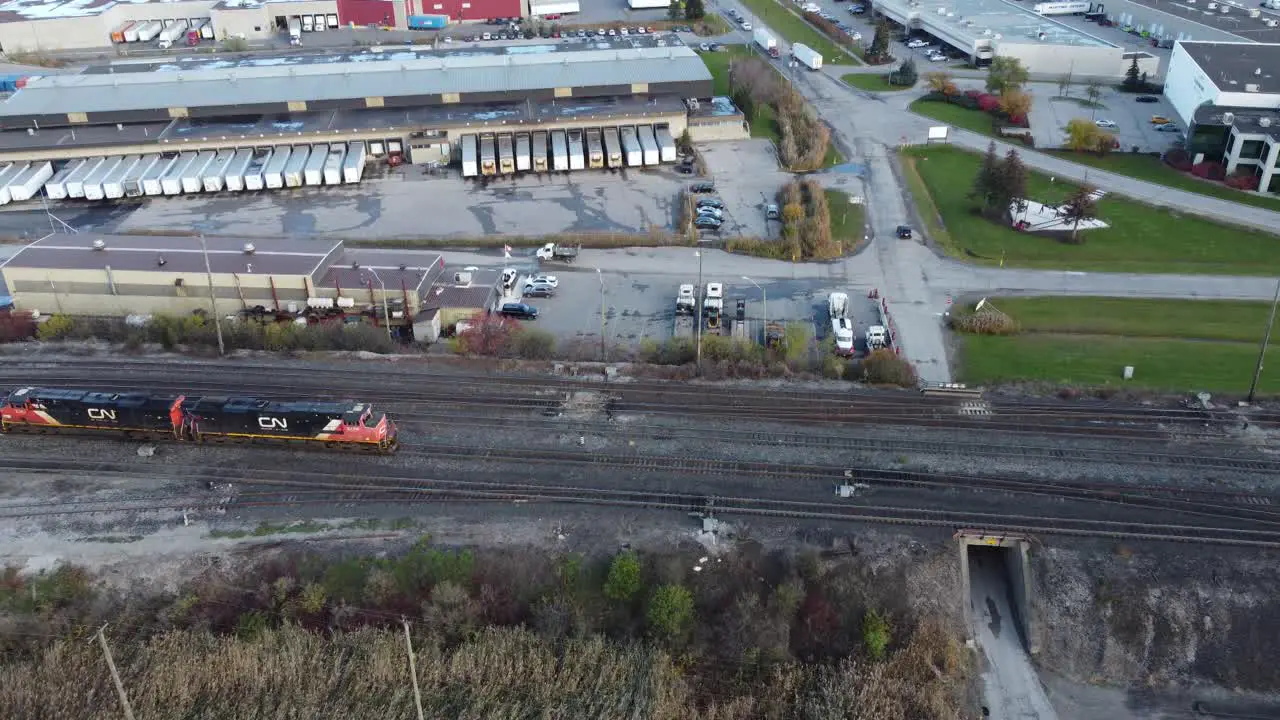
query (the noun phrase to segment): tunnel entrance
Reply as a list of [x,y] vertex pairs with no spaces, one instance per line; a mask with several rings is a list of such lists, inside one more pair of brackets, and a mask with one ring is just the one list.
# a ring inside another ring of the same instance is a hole
[[1031,584],[1027,551],[1030,543],[1023,537],[995,537],[978,533],[963,533],[959,535],[965,596],[966,618],[974,635],[987,635],[1020,646],[1027,654],[1034,654],[1039,650],[1030,603]]

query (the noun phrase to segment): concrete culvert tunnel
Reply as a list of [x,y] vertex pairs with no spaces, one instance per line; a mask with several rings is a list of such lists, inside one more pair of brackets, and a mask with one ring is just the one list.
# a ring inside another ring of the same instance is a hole
[[993,635],[998,639],[1005,633],[1016,633],[1018,642],[1026,651],[1031,652],[1028,640],[1030,636],[1027,620],[1029,587],[1024,574],[1025,564],[1021,548],[968,544],[966,548],[966,564],[968,569],[971,621],[987,622]]

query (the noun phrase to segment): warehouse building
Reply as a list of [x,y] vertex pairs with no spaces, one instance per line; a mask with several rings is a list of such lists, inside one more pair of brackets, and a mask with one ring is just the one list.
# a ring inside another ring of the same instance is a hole
[[[964,54],[976,65],[988,64],[995,56],[1015,57],[1030,73],[1051,73],[1057,76],[1069,71],[1077,77],[1122,78],[1131,63],[1123,58],[1124,49],[1107,41],[1005,0],[881,0],[875,3],[875,10],[908,30],[925,32]],[[1158,59],[1152,55],[1140,60],[1140,69],[1153,77],[1158,74]]]
[[385,304],[394,325],[410,326],[433,296],[430,289],[438,282],[452,282],[440,256],[408,252],[402,257],[378,253],[376,262],[362,263],[340,243],[288,240],[249,242],[233,238],[205,237],[206,253],[197,237],[112,236],[83,233],[51,235],[29,245],[0,265],[0,275],[17,309],[42,313],[114,317],[205,313],[211,308],[210,282],[219,317],[258,316],[313,319],[362,316],[380,324]]
[[442,16],[446,22],[464,22],[527,16],[527,0],[132,0],[123,3],[112,0],[5,0],[0,3],[0,50],[6,53],[54,51],[103,47],[115,44],[155,45],[156,34],[138,31],[147,24],[158,21],[163,27],[180,21],[195,29],[207,23],[210,29],[203,40],[237,37],[260,41],[287,32],[291,21],[297,20],[300,29],[310,32],[321,32],[349,26],[377,26],[409,30],[411,17]]
[[1180,118],[1189,128],[1187,148],[1196,163],[1206,160],[1225,162],[1228,175],[1250,170],[1258,175],[1260,192],[1280,194],[1280,44],[1237,42],[1182,41],[1176,44],[1171,56],[1164,91]]
[[[72,180],[76,161],[123,157],[167,178],[203,162],[226,176],[205,184],[204,191],[299,187],[301,166],[292,177],[281,163],[335,156],[333,182],[317,168],[307,185],[359,182],[364,171],[353,163],[392,155],[397,162],[444,164],[462,161],[461,138],[489,134],[504,138],[514,134],[599,132],[601,128],[632,128],[657,138],[678,138],[690,124],[690,109],[712,93],[711,75],[696,54],[672,36],[644,36],[597,42],[591,46],[560,44],[451,51],[415,50],[240,60],[198,59],[133,62],[91,67],[80,73],[33,79],[0,106],[0,163],[56,162],[59,166],[46,191],[51,198],[83,196],[57,183]],[[134,178],[122,196],[201,192],[198,175],[192,175],[192,187],[166,189],[154,178]],[[720,125],[694,124],[720,138],[735,121],[738,134],[745,134],[740,117],[720,116]],[[674,161],[674,153],[664,153],[662,162]]]

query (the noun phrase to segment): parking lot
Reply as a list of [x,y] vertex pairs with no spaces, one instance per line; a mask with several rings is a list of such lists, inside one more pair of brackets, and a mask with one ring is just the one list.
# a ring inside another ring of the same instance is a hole
[[1157,103],[1137,102],[1135,94],[1119,92],[1108,86],[1103,86],[1099,101],[1100,107],[1092,108],[1082,105],[1079,101],[1087,98],[1084,86],[1072,86],[1070,98],[1059,98],[1057,85],[1036,82],[1029,87],[1034,103],[1030,118],[1032,131],[1037,147],[1057,147],[1066,144],[1066,127],[1069,121],[1076,118],[1114,123],[1116,127],[1103,127],[1106,131],[1116,135],[1123,151],[1127,152],[1136,146],[1140,152],[1156,152],[1168,149],[1173,141],[1183,136],[1183,132],[1158,131],[1150,119],[1158,115],[1177,125],[1177,117],[1166,98],[1156,95]]
[[720,234],[762,237],[773,237],[777,235],[778,223],[765,221],[766,205],[776,202],[776,192],[794,177],[779,168],[773,145],[768,140],[754,139],[740,141],[706,144],[698,148],[705,161],[710,180],[716,183],[718,195],[725,204],[725,222]]

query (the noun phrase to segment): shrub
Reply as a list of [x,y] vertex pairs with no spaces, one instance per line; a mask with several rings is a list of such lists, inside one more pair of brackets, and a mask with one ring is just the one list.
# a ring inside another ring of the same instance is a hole
[[951,316],[951,324],[958,331],[975,334],[996,335],[1011,335],[1019,332],[1019,325],[1014,319],[1004,313],[985,308],[981,311],[972,313],[959,312]]
[[914,387],[918,382],[916,372],[910,362],[888,349],[878,349],[870,353],[862,362],[863,376],[864,381],[871,384],[879,384],[896,385],[904,387]]
[[1164,156],[1165,163],[1178,170],[1185,172],[1190,172],[1193,166],[1192,159],[1189,153],[1182,149],[1174,149],[1167,152]]
[[38,326],[38,338],[41,340],[60,340],[69,338],[75,328],[75,321],[69,316],[61,314],[52,315],[52,316]]
[[689,590],[680,585],[671,584],[659,586],[650,600],[646,615],[646,619],[650,632],[659,637],[669,640],[677,638],[687,630],[693,618],[694,610],[693,598]]
[[1000,97],[992,94],[982,93],[972,97],[976,101],[978,109],[990,113],[1000,108]]
[[1191,169],[1192,174],[1205,179],[1220,181],[1225,180],[1225,167],[1222,163],[1218,162],[1205,161],[1195,165]]
[[863,645],[870,657],[877,660],[882,659],[885,655],[890,639],[890,627],[888,621],[877,610],[871,609],[864,614],[862,626],[862,633]]
[[616,556],[612,562],[602,591],[606,597],[615,601],[624,602],[633,598],[642,587],[641,568],[639,557],[633,552],[625,552]]
[[1248,171],[1244,171],[1225,178],[1225,184],[1230,187],[1241,190],[1250,191],[1255,191],[1259,189],[1260,179],[1256,174]]
[[554,335],[547,331],[525,327],[516,332],[513,338],[513,353],[518,357],[523,359],[538,360],[550,359],[554,354],[556,343]]

